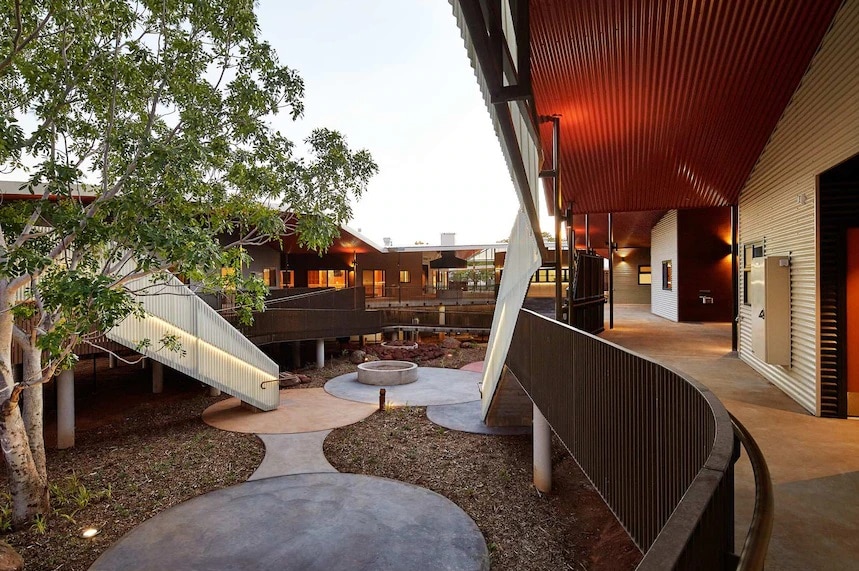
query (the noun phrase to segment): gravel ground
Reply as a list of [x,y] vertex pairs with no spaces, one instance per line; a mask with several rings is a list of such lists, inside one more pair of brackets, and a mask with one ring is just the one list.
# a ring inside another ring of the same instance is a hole
[[[76,448],[65,450],[48,449],[48,471],[54,488],[54,513],[47,521],[44,533],[37,526],[2,536],[24,556],[27,570],[84,570],[108,547],[136,525],[171,506],[209,491],[245,481],[261,461],[265,450],[256,436],[219,431],[204,424],[199,415],[219,398],[209,398],[199,384],[180,377],[166,379],[164,395],[151,395],[148,372],[133,366],[112,370],[99,364],[97,389],[79,405]],[[632,569],[641,556],[566,452],[556,445],[553,495],[543,497],[531,485],[529,438],[525,437],[489,437],[449,431],[427,421],[424,408],[403,408],[375,414],[360,423],[334,431],[325,442],[325,453],[340,471],[380,475],[424,486],[450,498],[474,518],[486,538],[494,570]],[[312,379],[293,390],[322,386],[327,379],[357,370],[345,356],[330,360],[323,369],[311,368],[299,371]],[[455,368],[484,358],[485,344],[471,348],[448,350],[445,355],[421,365]],[[92,525],[101,531],[93,540],[81,539],[81,530]],[[51,425],[46,427],[47,442],[52,443]],[[5,478],[0,476],[0,489],[7,489]]]

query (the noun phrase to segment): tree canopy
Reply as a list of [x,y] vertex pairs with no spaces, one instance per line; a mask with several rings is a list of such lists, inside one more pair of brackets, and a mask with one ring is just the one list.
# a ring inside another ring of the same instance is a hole
[[[350,199],[361,195],[377,168],[368,151],[350,149],[340,132],[319,127],[299,146],[271,127],[272,116],[281,113],[297,119],[303,112],[304,85],[296,72],[280,62],[272,47],[261,39],[252,0],[2,0],[0,50],[0,170],[27,179],[19,190],[28,200],[3,200],[0,212],[0,403],[5,401],[0,433],[6,451],[19,391],[41,384],[72,359],[71,349],[93,331],[104,331],[140,308],[125,285],[138,276],[173,270],[211,288],[227,287],[243,293],[242,307],[258,307],[265,290],[255,278],[243,276],[240,270],[248,258],[243,247],[297,232],[301,245],[324,251],[351,216]],[[10,356],[13,342],[35,360],[21,379],[13,379]],[[41,435],[30,434],[30,448]]]

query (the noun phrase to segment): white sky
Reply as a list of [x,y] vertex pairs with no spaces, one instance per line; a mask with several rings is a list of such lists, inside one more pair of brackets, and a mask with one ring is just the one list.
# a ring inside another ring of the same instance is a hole
[[518,208],[515,192],[448,1],[444,0],[261,0],[258,10],[263,38],[275,46],[281,62],[297,70],[305,81],[305,116],[294,125],[287,116],[276,118],[274,125],[298,143],[315,127],[329,127],[343,132],[352,148],[368,148],[379,166],[379,172],[355,207],[350,225],[381,245],[383,237],[391,237],[395,245],[409,245],[418,240],[437,245],[441,232],[455,232],[457,244],[495,242],[508,236]]

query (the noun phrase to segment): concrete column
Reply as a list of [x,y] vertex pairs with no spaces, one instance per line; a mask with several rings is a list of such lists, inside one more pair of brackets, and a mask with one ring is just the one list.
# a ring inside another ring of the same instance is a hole
[[164,377],[163,365],[159,362],[152,360],[152,392],[157,394],[163,392],[163,375]]
[[116,368],[117,364],[117,359],[115,355],[113,354],[109,354],[108,357],[108,365],[110,369]]
[[316,367],[319,369],[323,368],[325,364],[325,350],[324,352],[325,344],[324,339],[316,339]]
[[548,422],[536,405],[533,405],[533,479],[535,487],[541,492],[546,493],[551,492],[552,482],[551,449],[551,429]]
[[291,343],[292,358],[293,368],[296,369],[300,368],[301,364],[301,345],[300,341],[296,341]]
[[212,397],[217,397],[221,395],[221,390],[215,387],[210,386],[209,389],[209,396]]
[[57,378],[57,445],[59,449],[62,449],[74,447],[75,439],[75,418],[74,395],[74,374],[73,370],[64,370]]

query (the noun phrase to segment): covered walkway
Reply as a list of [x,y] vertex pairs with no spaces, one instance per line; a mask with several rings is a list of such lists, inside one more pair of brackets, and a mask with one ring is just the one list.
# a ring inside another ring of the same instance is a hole
[[[601,337],[683,372],[709,387],[748,429],[760,445],[770,468],[775,494],[775,519],[767,567],[780,570],[856,569],[859,564],[859,465],[859,421],[815,418],[744,363],[731,350],[731,324],[711,323],[675,323],[651,314],[648,306],[616,306],[615,328],[604,332]],[[744,456],[736,465],[737,548],[741,548],[754,504],[754,484],[750,465]]]

